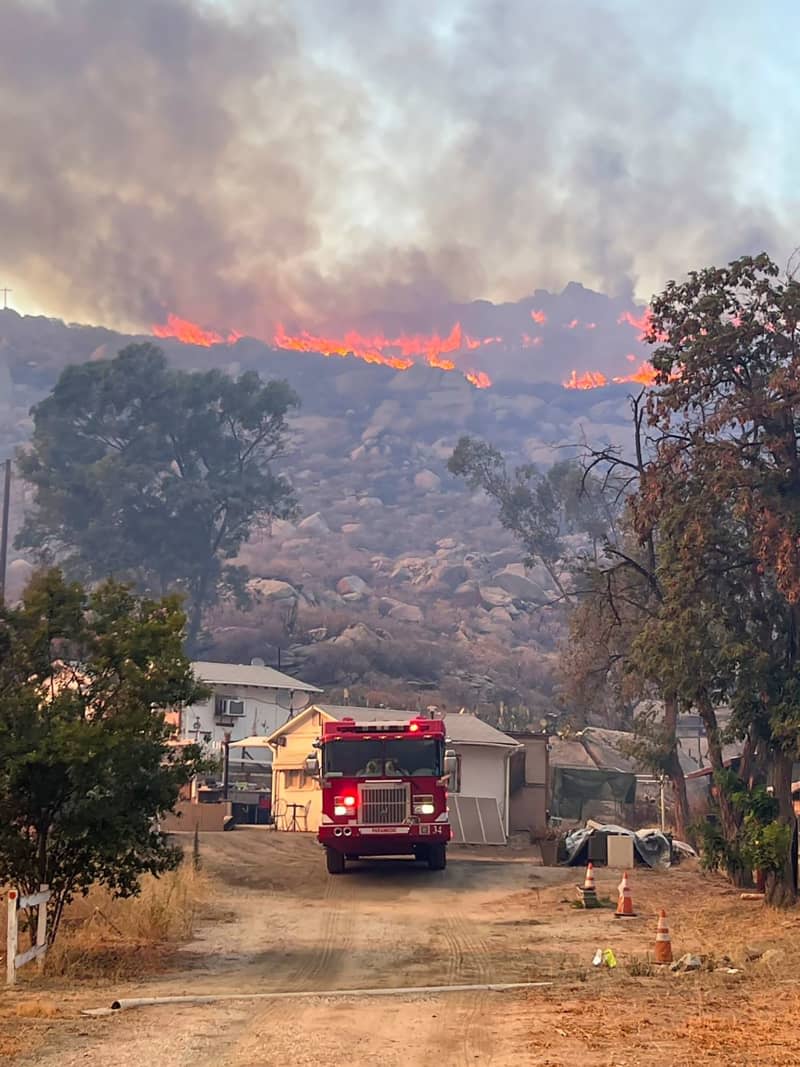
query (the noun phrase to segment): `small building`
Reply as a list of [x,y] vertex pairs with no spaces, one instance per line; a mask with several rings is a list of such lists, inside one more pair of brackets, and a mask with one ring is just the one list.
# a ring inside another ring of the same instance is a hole
[[517,732],[513,731],[508,735],[522,746],[512,754],[510,762],[510,830],[530,833],[532,838],[543,837],[547,829],[549,802],[549,739],[547,733],[532,731]]
[[[305,773],[305,760],[313,750],[313,743],[321,735],[323,722],[351,718],[361,723],[398,721],[413,717],[414,713],[405,710],[313,704],[292,719],[280,725],[268,739],[273,751],[273,808],[280,827],[316,832],[321,819],[321,792],[318,781]],[[513,753],[524,748],[519,743],[471,714],[450,714],[444,716],[448,738],[447,747],[456,753],[458,767],[451,793],[451,820],[456,828],[460,799],[487,798],[497,805],[504,841],[509,832],[510,800],[510,759]],[[471,844],[475,835],[465,820],[461,828],[461,840]]]
[[[233,743],[248,737],[267,737],[289,719],[305,709],[313,695],[322,691],[312,685],[260,664],[237,664],[199,661],[192,664],[195,675],[213,691],[208,700],[182,709],[178,716],[177,739],[198,742],[215,752],[221,753],[226,732]],[[231,748],[231,768],[238,762],[247,760],[247,750]],[[268,764],[271,750],[266,745],[258,751],[258,762]]]

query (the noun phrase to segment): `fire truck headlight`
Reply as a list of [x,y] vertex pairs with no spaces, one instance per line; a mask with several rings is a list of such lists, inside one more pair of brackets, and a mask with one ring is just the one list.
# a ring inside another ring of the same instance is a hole
[[419,796],[414,799],[413,809],[414,815],[434,815],[435,807],[433,797],[429,796]]
[[334,815],[339,816],[352,815],[356,807],[356,797],[353,795],[345,795],[334,798]]

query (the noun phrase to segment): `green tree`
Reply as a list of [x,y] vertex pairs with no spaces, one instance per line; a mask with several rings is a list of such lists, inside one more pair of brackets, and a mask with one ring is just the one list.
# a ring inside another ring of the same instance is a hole
[[[705,719],[710,745],[718,740],[712,706],[724,697],[733,709],[731,732],[745,743],[739,780],[746,790],[769,786],[777,803],[776,826],[766,835],[775,847],[788,838],[778,827],[794,825],[790,791],[792,765],[800,752],[800,697],[798,651],[800,636],[800,348],[800,285],[790,273],[786,278],[765,254],[689,274],[686,282],[672,283],[653,301],[650,334],[659,381],[649,401],[649,420],[656,438],[656,453],[636,500],[637,524],[643,537],[657,526],[669,535],[668,586],[663,619],[673,635],[660,654],[675,660],[695,688],[694,700]],[[792,859],[787,846],[781,869],[771,868],[767,881],[768,901],[779,905],[796,899]],[[732,850],[744,832],[752,839],[752,814],[747,826],[734,817],[727,833]],[[721,768],[715,777],[733,812],[744,812]]]
[[136,894],[142,873],[158,875],[177,866],[181,855],[154,826],[157,818],[172,809],[182,788],[202,766],[199,748],[169,746],[172,730],[160,709],[191,703],[207,693],[196,681],[182,647],[185,617],[175,596],[157,601],[134,597],[126,587],[108,581],[88,595],[78,583],[67,583],[58,570],[35,574],[18,609],[0,609],[0,883],[13,884],[28,894],[44,883],[51,887],[49,938],[55,938],[66,904],[95,884],[106,885],[119,897]]
[[169,368],[162,351],[149,343],[126,347],[115,359],[67,367],[49,396],[33,409],[34,429],[30,447],[18,457],[20,472],[35,487],[35,506],[16,540],[19,547],[34,549],[45,562],[58,561],[68,574],[88,582],[114,576],[153,596],[176,590],[185,595],[189,614],[188,641],[193,648],[198,642],[204,610],[221,596],[233,595],[245,600],[243,571],[230,563],[257,523],[272,517],[291,517],[296,504],[289,481],[272,468],[285,451],[288,413],[299,401],[285,381],[264,382],[252,371],[234,380],[220,371],[185,372]]

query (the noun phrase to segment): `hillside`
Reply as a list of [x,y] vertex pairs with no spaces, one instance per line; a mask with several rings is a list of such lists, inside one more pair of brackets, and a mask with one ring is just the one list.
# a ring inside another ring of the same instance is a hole
[[[536,718],[554,707],[554,664],[562,629],[550,582],[542,567],[526,573],[518,547],[499,526],[489,503],[447,474],[446,463],[460,434],[469,433],[489,440],[516,461],[547,465],[574,452],[582,440],[625,442],[629,384],[587,390],[563,388],[571,369],[610,366],[637,337],[609,299],[571,285],[560,297],[538,293],[530,302],[546,306],[550,342],[530,348],[503,346],[480,353],[493,387],[478,389],[460,374],[418,364],[403,372],[353,359],[284,351],[251,339],[206,347],[159,341],[175,364],[185,367],[221,366],[233,374],[253,367],[265,377],[286,378],[302,397],[302,410],[292,420],[292,447],[284,465],[297,489],[304,515],[296,527],[282,522],[254,537],[240,556],[252,574],[253,608],[247,613],[224,607],[211,619],[207,656],[243,660],[258,656],[290,669],[327,688],[370,694],[370,699],[480,707],[490,716],[501,703],[526,706]],[[110,357],[131,338],[97,327],[76,326],[0,311],[0,454],[24,442],[30,430],[29,408],[48,391],[66,363]],[[489,327],[498,325],[501,314],[519,316],[519,306],[478,306]],[[11,568],[11,592],[17,592],[28,568],[18,559]],[[22,487],[15,487],[15,522],[24,506]],[[575,320],[594,323],[592,330],[571,328]]]

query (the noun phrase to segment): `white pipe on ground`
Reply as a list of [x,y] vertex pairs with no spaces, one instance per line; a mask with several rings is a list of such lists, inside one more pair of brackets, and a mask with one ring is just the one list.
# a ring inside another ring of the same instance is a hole
[[404,987],[260,993],[205,994],[123,999],[115,1000],[110,1008],[85,1010],[81,1014],[94,1016],[105,1015],[115,1011],[148,1006],[205,1004],[225,1001],[279,999],[285,1000],[296,999],[427,995],[440,993],[501,992],[553,986],[551,981],[537,982],[495,983],[414,987]]

